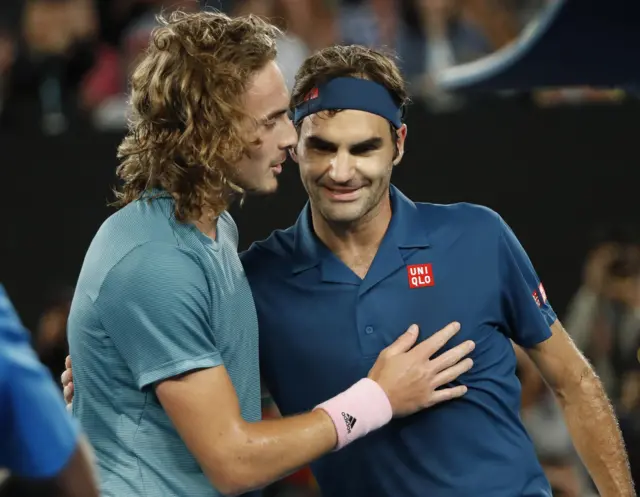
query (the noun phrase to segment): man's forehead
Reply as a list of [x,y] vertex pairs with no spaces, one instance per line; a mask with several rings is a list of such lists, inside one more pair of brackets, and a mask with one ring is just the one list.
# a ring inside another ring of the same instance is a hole
[[249,112],[256,118],[263,118],[275,111],[288,107],[289,101],[289,92],[286,86],[283,76],[278,67],[275,63],[271,63],[253,76],[245,95],[245,103]]
[[340,142],[355,142],[369,139],[380,135],[390,126],[387,120],[381,117],[364,111],[348,109],[333,113],[329,111],[325,111],[314,114],[307,117],[303,120],[301,128],[301,137],[313,136],[337,143]]

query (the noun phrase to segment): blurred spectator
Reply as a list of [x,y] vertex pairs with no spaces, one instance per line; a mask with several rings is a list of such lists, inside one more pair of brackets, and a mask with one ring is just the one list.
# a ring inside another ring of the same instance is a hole
[[83,42],[93,37],[97,27],[94,6],[92,0],[29,0],[25,3],[23,34],[29,52],[35,56],[39,55],[68,56],[73,49],[75,44]]
[[19,25],[22,8],[22,0],[3,0],[0,3],[0,115],[2,114],[6,93],[7,79],[11,68],[15,60],[16,48],[19,30],[15,27]]
[[160,12],[178,9],[185,11],[201,8],[197,0],[115,0],[102,5],[102,29],[106,36],[98,48],[95,64],[82,83],[80,94],[80,103],[83,109],[91,113],[94,125],[100,129],[123,129],[126,124],[128,110],[127,95],[127,80],[133,69],[140,53],[146,48],[150,34],[157,25],[156,17]]
[[617,403],[620,398],[622,388],[621,381],[629,365],[634,363],[640,336],[640,247],[635,243],[611,239],[599,244],[589,255],[585,265],[582,284],[573,298],[565,322],[565,326],[578,346],[591,361],[603,382],[610,397]]
[[441,71],[457,64],[468,62],[498,50],[517,37],[523,26],[519,22],[520,17],[513,4],[508,4],[494,0],[412,0],[402,2],[406,29],[401,35],[398,50],[405,63],[404,69],[407,77],[414,81],[417,90],[431,105],[433,109],[446,109],[457,106],[458,100],[441,92],[433,83],[434,76]]
[[[325,40],[319,41],[316,33],[321,32],[327,35],[333,29],[329,11],[315,0],[245,0],[237,3],[236,7],[233,11],[232,15],[245,15],[251,13],[266,18],[283,30],[284,34],[278,41],[278,52],[277,61],[283,73],[288,87],[292,88],[295,74],[303,61],[312,51],[316,47],[322,46]],[[326,28],[316,29],[324,24]]]
[[413,84],[414,90],[430,101],[434,109],[448,109],[461,103],[443,94],[432,84],[432,75],[454,64],[470,61],[490,53],[510,42],[539,8],[543,0],[366,0],[212,0],[206,2],[193,0],[114,0],[98,3],[102,39],[96,54],[96,63],[83,82],[80,99],[82,107],[93,115],[94,123],[99,129],[121,129],[127,122],[126,80],[155,25],[155,16],[161,9],[168,10],[179,8],[185,10],[207,7],[224,9],[232,15],[255,14],[265,17],[283,29],[284,34],[278,42],[278,59],[289,88],[300,64],[311,52],[332,44],[361,44],[395,51],[406,76]]
[[[317,49],[333,44],[361,44],[394,51],[413,92],[437,111],[456,109],[467,101],[444,93],[433,84],[434,77],[438,72],[453,65],[471,61],[500,49],[511,42],[551,0],[136,0],[1,0],[0,5],[0,112],[5,101],[5,122],[17,125],[39,119],[43,131],[50,134],[60,133],[66,129],[68,119],[78,111],[89,114],[97,129],[120,130],[127,124],[127,79],[156,22],[154,16],[162,10],[216,8],[234,15],[252,13],[266,17],[286,31],[279,43],[279,61],[289,87],[293,84],[293,76],[303,59]],[[587,89],[551,89],[535,93],[537,103],[545,105],[588,100],[619,101],[627,95],[619,91],[597,92]]]
[[640,481],[640,247],[635,236],[613,234],[598,243],[587,257],[583,273],[583,280],[571,303],[564,324],[577,345],[594,365],[616,409],[629,455],[632,472],[635,482]]
[[93,0],[26,0],[19,7],[20,14],[19,31],[16,35],[16,56],[11,70],[7,101],[10,105],[8,111],[16,106],[11,117],[18,119],[23,112],[23,107],[17,108],[16,103],[33,109],[31,102],[36,102],[43,132],[56,134],[66,130],[67,114],[75,108],[74,95],[78,82],[93,62],[93,44],[97,31],[97,19]]
[[11,36],[6,33],[0,32],[0,113],[1,115],[4,105],[4,90],[6,82],[5,81],[11,67],[13,63],[15,51],[15,43]]

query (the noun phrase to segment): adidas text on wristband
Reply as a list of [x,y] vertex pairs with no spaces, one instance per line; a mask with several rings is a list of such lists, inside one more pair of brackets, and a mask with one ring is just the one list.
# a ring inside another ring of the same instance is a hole
[[383,389],[373,380],[364,378],[345,391],[316,407],[316,409],[323,409],[331,418],[337,431],[338,441],[335,450],[339,450],[350,443],[383,426],[391,420],[393,414],[391,405]]

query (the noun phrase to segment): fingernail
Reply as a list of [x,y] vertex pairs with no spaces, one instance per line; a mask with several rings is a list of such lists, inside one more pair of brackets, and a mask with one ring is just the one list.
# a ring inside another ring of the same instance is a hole
[[456,331],[458,331],[461,327],[460,323],[458,322],[453,322],[452,324]]
[[414,324],[410,326],[408,330],[411,334],[417,334],[419,330],[417,325],[415,324]]

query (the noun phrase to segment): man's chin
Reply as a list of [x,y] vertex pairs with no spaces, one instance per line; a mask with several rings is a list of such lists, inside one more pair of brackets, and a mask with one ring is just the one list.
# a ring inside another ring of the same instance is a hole
[[362,209],[358,206],[345,204],[339,205],[322,206],[320,210],[323,217],[329,222],[339,224],[350,224],[359,220],[362,216]]
[[279,185],[278,181],[275,177],[270,181],[262,185],[257,186],[253,186],[249,188],[245,188],[245,194],[252,196],[265,196],[273,194],[277,192]]

